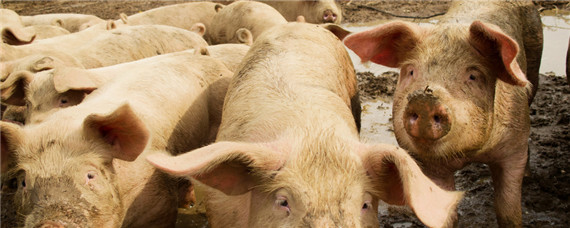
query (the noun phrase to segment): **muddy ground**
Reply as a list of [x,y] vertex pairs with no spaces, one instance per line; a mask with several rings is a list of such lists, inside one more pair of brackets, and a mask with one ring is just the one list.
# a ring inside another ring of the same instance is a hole
[[[530,140],[530,174],[524,178],[523,189],[523,222],[525,227],[568,227],[570,223],[570,140],[569,132],[570,124],[570,88],[564,75],[541,74],[540,78],[541,84],[531,107],[532,130]],[[32,15],[46,13],[77,13],[92,14],[107,19],[117,19],[120,13],[132,14],[156,7],[186,1],[151,1],[147,0],[117,1],[9,1],[2,0],[2,7],[14,10],[22,15]],[[473,164],[456,173],[458,189],[466,191],[466,197],[459,206],[460,227],[497,227],[493,207],[491,178],[487,166],[480,164]],[[450,4],[446,1],[424,0],[426,1],[352,1],[343,4],[344,22],[366,22],[383,19],[390,19],[406,17],[425,18],[444,13]],[[390,72],[379,75],[367,72],[358,72],[359,84],[364,100],[393,95],[394,85],[398,73]],[[423,227],[411,212],[401,208],[390,207],[387,211],[379,213],[382,227]],[[550,9],[554,8],[569,10],[570,4],[566,1],[537,2],[537,7],[541,9]],[[205,220],[204,216],[186,217],[181,218],[193,226],[203,226]]]

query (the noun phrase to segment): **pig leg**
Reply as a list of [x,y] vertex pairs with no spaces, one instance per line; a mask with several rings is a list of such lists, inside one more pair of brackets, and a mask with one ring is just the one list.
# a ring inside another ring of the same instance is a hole
[[522,227],[521,191],[522,183],[528,156],[527,151],[528,144],[523,148],[519,149],[520,153],[514,154],[508,158],[503,160],[498,163],[490,165],[494,187],[495,201],[494,201],[497,214],[498,223],[500,227]]

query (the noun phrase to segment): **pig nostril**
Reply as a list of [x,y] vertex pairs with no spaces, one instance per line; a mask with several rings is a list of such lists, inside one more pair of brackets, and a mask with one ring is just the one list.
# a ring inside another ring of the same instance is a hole
[[433,118],[436,124],[437,122],[438,124],[442,121],[441,120],[440,116],[437,115],[436,114]]

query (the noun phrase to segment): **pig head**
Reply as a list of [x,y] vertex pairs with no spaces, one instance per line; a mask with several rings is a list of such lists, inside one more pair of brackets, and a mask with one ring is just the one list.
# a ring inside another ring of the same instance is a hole
[[[208,212],[210,218],[218,218],[210,222],[213,227],[243,226],[252,227],[272,227],[295,226],[322,227],[361,227],[378,226],[377,213],[379,199],[391,204],[402,205],[409,205],[423,222],[430,227],[439,227],[450,226],[455,215],[454,210],[463,193],[447,192],[439,188],[424,175],[411,157],[403,150],[391,145],[367,145],[356,142],[342,142],[334,137],[310,138],[303,134],[279,142],[261,143],[219,142],[203,148],[175,157],[159,154],[149,156],[148,160],[158,168],[175,175],[189,177],[217,190],[206,197],[211,197],[207,204],[209,208],[216,207]],[[232,200],[227,202],[227,196],[221,198],[216,195],[229,195]]]
[[[84,119],[81,129],[72,129],[61,126],[36,125],[22,128],[11,123],[1,122],[2,172],[3,198],[6,196],[19,203],[15,204],[16,221],[20,222],[19,226],[34,227],[120,227],[123,215],[121,198],[119,194],[120,187],[117,182],[115,164],[116,160],[134,161],[144,149],[149,138],[149,134],[144,124],[137,118],[128,105],[123,105],[112,113],[91,115]],[[77,132],[76,136],[67,135],[68,132]]]

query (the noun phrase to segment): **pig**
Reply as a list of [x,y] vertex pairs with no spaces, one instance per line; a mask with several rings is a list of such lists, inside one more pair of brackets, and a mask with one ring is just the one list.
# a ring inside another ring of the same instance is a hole
[[[77,59],[84,68],[93,68],[117,64],[162,54],[185,50],[200,46],[207,46],[206,42],[199,34],[182,29],[169,26],[159,25],[141,25],[139,26],[129,26],[112,30],[89,39],[75,35],[80,33],[91,34],[86,31],[71,34],[66,36],[74,35],[78,37],[66,44],[60,44],[54,41],[44,42],[45,41],[62,37],[62,38],[67,36],[56,37],[49,39],[41,40],[41,42],[19,46],[2,45],[3,52],[0,56],[0,61],[8,61],[24,57],[33,54],[56,55],[67,55]],[[69,44],[76,42],[76,45]]]
[[306,22],[318,24],[325,23],[331,23],[340,24],[342,21],[342,9],[338,1],[334,0],[320,0],[312,1],[302,0],[282,1],[260,0],[263,2],[273,7],[278,11],[289,21],[296,21],[299,15],[305,16]]
[[264,31],[274,26],[287,23],[284,17],[276,10],[270,6],[264,3],[251,1],[236,1],[224,7],[213,17],[210,28],[208,28],[206,32],[210,42],[210,44],[233,43],[241,43],[250,44]]
[[[57,59],[47,56],[37,57],[32,69],[19,70],[9,76],[0,86],[2,103],[14,106],[26,106],[30,111],[24,112],[23,123],[27,124],[40,122],[47,116],[60,109],[76,105],[97,88],[117,78],[133,75],[159,74],[166,59],[172,59],[172,56],[178,56],[183,53],[190,54],[196,53],[194,49],[151,57],[136,61],[98,68],[88,69],[62,64]],[[234,72],[250,46],[242,44],[222,44],[207,47],[208,55],[222,62],[228,70]],[[68,81],[73,78],[78,84],[71,85]]]
[[448,12],[437,25],[424,27],[401,21],[387,23],[367,31],[353,34],[345,39],[345,45],[359,55],[361,60],[401,69],[394,97],[393,114],[394,132],[399,145],[419,160],[425,173],[442,187],[449,190],[455,189],[454,172],[473,162],[487,163],[491,170],[495,194],[494,204],[499,227],[522,227],[521,187],[528,156],[528,139],[530,132],[529,105],[536,93],[542,49],[542,29],[540,17],[532,2],[478,1],[458,1],[453,3]]
[[35,34],[33,31],[25,30],[20,18],[18,14],[12,10],[8,9],[0,9],[0,27],[2,38],[2,43],[6,43],[16,45],[31,43],[35,38]]
[[[177,156],[160,153],[149,155],[146,159],[158,168],[176,176],[190,177],[205,193],[204,197],[209,223],[212,227],[378,227],[377,211],[379,199],[395,204],[409,204],[428,226],[440,227],[446,225],[462,193],[443,191],[422,174],[418,166],[405,151],[394,146],[385,144],[365,144],[360,142],[351,100],[357,93],[355,72],[348,54],[339,39],[347,34],[334,25],[322,27],[304,23],[292,22],[276,26],[264,33],[254,42],[243,61],[240,70],[236,71],[228,89],[222,113],[222,120],[215,143]],[[325,27],[337,32],[336,36]]]
[[20,16],[23,26],[44,25],[52,25],[61,27],[72,33],[78,32],[100,23],[105,23],[105,20],[93,15],[82,14],[68,13],[56,13],[52,14],[44,14],[29,16]]
[[210,2],[193,2],[189,3],[183,3],[164,6],[152,9],[129,16],[121,14],[121,19],[114,22],[130,25],[135,25],[156,24],[174,26],[192,31],[196,28],[191,27],[197,23],[202,23],[206,29],[210,29],[210,24],[217,11],[216,9],[223,7],[222,5]]
[[[222,63],[210,57],[186,53],[181,53],[163,61],[160,73],[122,77],[97,89],[81,104],[58,111],[41,123],[21,126],[1,121],[2,185],[10,195],[15,212],[7,211],[2,213],[18,215],[14,220],[22,227],[174,227],[177,212],[178,186],[182,180],[170,177],[155,170],[145,159],[147,155],[155,153],[170,153],[174,154],[208,144],[217,131],[224,95],[232,73],[226,69]],[[79,83],[71,79],[69,83]]]

